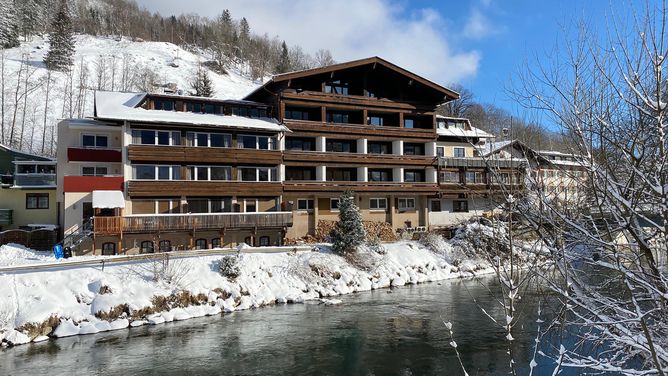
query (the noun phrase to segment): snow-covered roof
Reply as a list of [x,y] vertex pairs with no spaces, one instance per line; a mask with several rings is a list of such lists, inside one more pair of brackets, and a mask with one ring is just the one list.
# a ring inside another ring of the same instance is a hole
[[150,123],[159,123],[205,125],[273,131],[280,132],[288,129],[273,118],[264,118],[260,119],[229,115],[202,114],[189,112],[150,110],[137,107],[148,95],[147,93],[133,93],[98,91],[95,94],[95,118],[101,120],[122,120]]
[[457,121],[460,122],[465,122],[470,129],[462,129],[453,127],[445,128],[437,128],[437,134],[440,136],[461,137],[472,138],[495,138],[495,136],[478,128],[471,126],[469,120],[464,118],[447,117],[440,115],[436,115],[437,119]]
[[476,146],[476,148],[481,155],[486,156],[494,153],[504,148],[513,142],[512,140],[503,140],[505,141],[488,142],[483,145]]
[[120,191],[106,190],[94,190],[92,193],[92,204],[93,208],[125,208],[125,200],[123,194],[124,193]]

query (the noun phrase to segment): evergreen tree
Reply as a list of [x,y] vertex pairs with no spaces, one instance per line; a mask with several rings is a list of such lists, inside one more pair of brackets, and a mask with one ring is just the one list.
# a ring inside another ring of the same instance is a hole
[[289,71],[290,69],[290,65],[289,52],[286,44],[283,40],[281,47],[281,54],[278,63],[275,68],[275,73],[284,73]]
[[355,252],[359,246],[365,242],[366,236],[366,232],[363,225],[361,215],[352,191],[345,191],[339,198],[339,202],[338,206],[339,212],[339,219],[334,230],[331,234],[334,252],[341,255],[348,254]]
[[14,2],[13,0],[0,0],[0,48],[10,48],[19,46],[17,14]]
[[197,70],[196,74],[191,83],[191,87],[192,91],[189,93],[194,96],[205,97],[211,97],[214,93],[212,81],[210,79],[207,70],[200,65]]
[[68,71],[72,65],[75,48],[72,25],[68,7],[67,0],[60,0],[57,12],[52,23],[51,32],[49,36],[50,47],[44,60],[47,68],[51,70]]
[[243,17],[240,22],[239,30],[239,39],[243,42],[247,42],[250,38],[250,27],[248,22],[245,17]]

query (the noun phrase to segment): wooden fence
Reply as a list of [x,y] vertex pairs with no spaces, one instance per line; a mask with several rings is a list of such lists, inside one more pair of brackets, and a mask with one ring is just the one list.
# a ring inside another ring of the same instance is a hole
[[45,250],[43,251],[51,250],[54,245],[58,242],[58,231],[54,230],[40,229],[29,231],[17,229],[13,229],[0,232],[0,245],[11,243],[19,244],[35,250]]

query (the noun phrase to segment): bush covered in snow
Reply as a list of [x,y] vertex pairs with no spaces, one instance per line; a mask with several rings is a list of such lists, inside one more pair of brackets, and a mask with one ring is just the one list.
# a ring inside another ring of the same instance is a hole
[[507,224],[503,222],[492,223],[491,221],[481,218],[473,218],[468,222],[462,225],[457,229],[454,238],[449,242],[455,249],[461,251],[467,258],[477,258],[481,256],[494,255],[509,255],[510,251],[509,240],[507,228]]
[[236,280],[241,274],[241,270],[239,264],[239,256],[235,255],[229,255],[223,257],[220,261],[219,271],[221,275],[227,278],[232,282],[236,281]]

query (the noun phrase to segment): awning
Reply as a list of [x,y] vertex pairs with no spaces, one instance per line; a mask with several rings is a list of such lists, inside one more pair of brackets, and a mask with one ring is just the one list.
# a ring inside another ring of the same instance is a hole
[[120,191],[104,190],[97,190],[92,192],[92,204],[93,208],[125,208],[125,200],[123,194],[124,193]]

